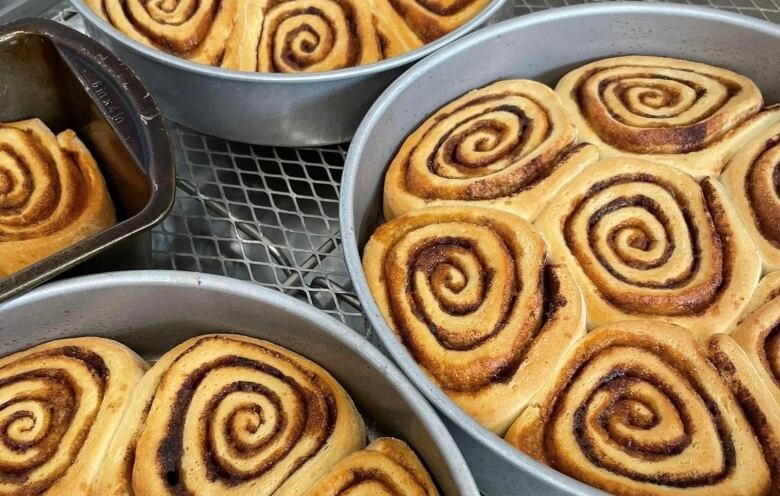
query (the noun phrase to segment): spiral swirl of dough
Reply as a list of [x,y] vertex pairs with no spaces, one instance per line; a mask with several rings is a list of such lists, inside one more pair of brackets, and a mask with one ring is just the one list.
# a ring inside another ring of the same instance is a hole
[[363,447],[365,434],[363,422],[347,394],[329,374],[315,364],[281,347],[248,337],[229,335],[207,335],[187,341],[162,357],[140,383],[124,421],[125,427],[112,442],[111,456],[104,467],[99,488],[101,495],[134,494],[138,496],[187,495],[300,495],[344,456]]
[[408,213],[380,227],[365,247],[363,262],[370,288],[385,318],[418,363],[457,404],[482,424],[498,433],[504,433],[544,380],[545,373],[573,341],[584,333],[584,311],[579,290],[565,267],[545,265],[546,248],[540,236],[520,217],[493,209],[461,207],[437,207]]
[[90,7],[119,30],[136,41],[163,50],[192,61],[210,65],[220,65],[234,30],[245,13],[244,9],[253,0],[85,0]]
[[404,19],[410,28],[425,42],[430,42],[452,31],[476,15],[489,4],[491,0],[373,0],[373,7],[381,11],[387,7],[392,8],[397,15]]
[[756,131],[780,119],[780,111],[760,111],[764,101],[759,89],[749,78],[721,68],[683,60],[646,56],[628,56],[599,60],[572,71],[559,81],[556,90],[573,119],[582,140],[598,145],[604,157],[626,155],[640,157],[678,167],[696,177],[718,176],[732,155],[745,144]]
[[566,181],[576,176],[584,167],[599,158],[595,146],[576,143],[576,132],[571,121],[554,92],[542,84],[526,80],[510,80],[499,82],[471,92],[440,109],[407,139],[393,161],[386,176],[384,192],[385,218],[391,219],[409,211],[430,206],[467,204],[492,207],[512,212],[532,221]]
[[39,119],[0,125],[0,277],[9,275],[60,250],[112,226],[116,221],[114,209],[101,173],[92,156],[72,130],[65,131],[56,136]]
[[735,324],[756,286],[760,275],[760,261],[756,250],[728,201],[720,184],[708,177],[699,184],[694,178],[675,168],[627,157],[604,160],[588,168],[564,188],[536,223],[548,242],[554,259],[567,265],[585,293],[589,328],[620,320],[653,319],[674,323],[688,328],[703,339],[714,333],[727,331]]
[[750,423],[763,450],[764,456],[770,470],[772,482],[770,494],[780,496],[780,405],[772,394],[772,390],[777,390],[777,386],[764,382],[746,354],[732,338],[724,333],[712,336],[708,349],[708,357],[718,370],[723,380],[730,388]]
[[[734,157],[724,172],[722,179],[740,217],[760,252],[766,272],[780,270],[780,226],[777,221],[780,217],[780,121],[759,133],[742,149]],[[780,105],[777,109],[780,114]]]
[[422,496],[438,496],[438,492],[430,476],[417,456],[410,447],[403,442],[393,438],[380,438],[373,442],[364,450],[352,454],[340,462],[324,477],[317,482],[304,496]]
[[144,373],[146,364],[127,348],[115,342],[97,338],[78,338],[52,342],[0,359],[0,496],[44,494],[58,495],[75,494],[91,494],[112,437],[128,404],[129,394]]
[[693,495],[764,494],[769,489],[770,477],[761,449],[748,423],[728,389],[693,338],[685,329],[669,324],[651,321],[633,321],[613,324],[592,331],[566,355],[561,366],[509,431],[506,440],[536,459],[593,486],[618,495],[656,495],[689,494]]
[[372,17],[360,0],[293,0],[275,4],[266,12],[259,50],[260,72],[321,72],[370,63],[381,59],[382,54]]
[[742,320],[730,335],[745,352],[764,382],[769,386],[776,401],[780,404],[780,272],[775,272],[762,279],[749,305],[742,316]]

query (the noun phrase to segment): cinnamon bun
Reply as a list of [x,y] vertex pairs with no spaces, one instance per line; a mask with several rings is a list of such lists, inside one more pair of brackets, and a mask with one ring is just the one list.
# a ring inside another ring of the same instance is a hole
[[101,338],[76,338],[50,342],[0,359],[0,495],[36,495],[61,496],[103,494],[94,490],[105,458],[110,454],[109,445],[127,408],[134,388],[146,370],[146,363],[121,344]]
[[740,323],[730,335],[739,346],[743,349],[759,375],[768,386],[775,400],[780,404],[780,273],[773,273],[763,279],[758,288]]
[[103,177],[93,157],[73,131],[67,130],[55,136],[44,123],[37,119],[0,125],[0,278],[7,276],[112,226],[116,223],[115,211]]
[[388,324],[427,374],[465,411],[483,425],[497,433],[503,433],[522,410],[567,348],[584,333],[584,309],[579,289],[565,267],[546,264],[546,245],[529,223],[517,216],[497,210],[473,207],[438,207],[410,212],[380,227],[364,248],[363,263],[370,289]]
[[728,161],[756,132],[780,120],[780,109],[762,110],[763,98],[759,89],[749,78],[722,68],[684,60],[649,56],[623,56],[596,61],[574,70],[561,79],[556,89],[573,119],[581,139],[598,145],[604,157],[627,155],[675,166],[696,177],[719,175]]
[[363,422],[346,392],[327,372],[304,358],[276,345],[247,337],[232,335],[207,335],[187,341],[162,357],[142,380],[138,387],[119,433],[114,439],[98,487],[100,495],[160,496],[185,494],[217,496],[243,494],[285,496],[300,495],[344,457],[364,446],[365,432]]
[[429,474],[417,456],[406,443],[393,438],[380,438],[373,442],[364,450],[353,453],[340,462],[325,476],[306,492],[304,496],[345,496],[355,494],[363,494],[375,496],[438,496],[438,492]]
[[[743,223],[760,252],[765,272],[780,270],[780,227],[777,222],[780,217],[780,118],[777,123],[756,134],[750,142],[735,155],[722,176],[722,180]],[[775,110],[780,114],[780,105]]]
[[699,182],[679,169],[646,161],[625,157],[604,160],[587,168],[564,188],[535,223],[548,242],[554,260],[567,266],[581,287],[585,297],[590,328],[621,320],[650,319],[675,323],[691,330],[703,340],[713,333],[729,331],[737,321],[757,285],[761,270],[758,253],[717,181],[707,178]]
[[770,486],[770,474],[761,449],[748,422],[728,389],[688,331],[674,325],[651,321],[632,321],[613,324],[594,330],[574,346],[560,366],[509,431],[506,440],[537,460],[586,483],[617,495],[765,495]]
[[537,82],[525,80],[511,80],[496,83],[469,93],[440,109],[408,137],[391,164],[386,177],[384,189],[384,212],[386,221],[416,209],[433,206],[460,205],[488,206],[517,214],[532,221],[563,185],[581,172],[584,167],[598,159],[598,152],[593,145],[578,144],[576,130],[557,96],[551,89]]
[[751,425],[763,450],[771,475],[772,483],[770,495],[780,495],[780,406],[745,354],[733,339],[723,333],[713,336],[707,352],[711,362],[715,365],[724,381],[729,387],[737,400]]

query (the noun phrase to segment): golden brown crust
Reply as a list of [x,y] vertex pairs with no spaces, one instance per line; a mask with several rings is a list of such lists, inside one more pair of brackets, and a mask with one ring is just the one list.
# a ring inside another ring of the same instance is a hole
[[732,155],[745,144],[755,132],[780,119],[780,110],[760,112],[764,100],[757,86],[749,78],[721,68],[684,60],[646,56],[627,56],[599,60],[574,70],[561,79],[556,90],[573,119],[582,140],[598,145],[604,157],[627,155],[676,166],[696,177],[719,175]]
[[271,0],[267,7],[260,40],[258,58],[258,70],[262,72],[322,72],[375,62],[382,59],[382,50],[375,24],[365,2],[358,0],[297,0],[287,1]]
[[374,8],[381,8],[383,4],[389,5],[401,16],[420,39],[426,42],[431,42],[455,29],[475,16],[492,1],[490,0],[373,0]]
[[[735,155],[723,174],[722,180],[735,206],[737,212],[758,249],[761,255],[765,272],[780,270],[780,199],[780,120],[775,124],[754,135],[750,142]],[[777,110],[780,114],[780,106],[776,106]]]
[[120,31],[136,41],[196,62],[212,65],[219,65],[223,59],[228,41],[239,22],[239,15],[245,13],[242,8],[259,0],[204,0],[196,1],[188,0],[177,2],[171,7],[172,2],[147,2],[143,0],[87,0],[90,7],[99,13]]
[[733,339],[723,333],[712,337],[708,350],[708,357],[718,370],[723,380],[729,387],[750,423],[763,450],[765,458],[769,466],[772,480],[771,495],[780,495],[780,405],[775,400],[768,387],[760,377],[748,358]]
[[581,175],[566,185],[535,223],[548,241],[554,261],[566,264],[582,288],[585,297],[589,328],[620,320],[651,319],[674,323],[690,329],[701,339],[732,328],[756,287],[760,274],[760,261],[756,250],[725,196],[721,185],[708,177],[699,184],[690,176],[675,168],[627,157],[607,159],[585,169]]
[[187,341],[162,357],[140,383],[124,422],[125,429],[114,440],[99,488],[101,496],[132,495],[130,487],[136,496],[182,494],[219,496],[244,494],[289,496],[301,494],[343,457],[363,446],[365,435],[363,423],[348,395],[329,374],[313,363],[281,347],[256,339],[233,335],[207,335]]
[[101,494],[93,491],[111,440],[128,405],[131,392],[144,373],[146,365],[136,354],[118,343],[100,338],[78,338],[55,341],[0,359],[0,495],[37,495],[60,496]]
[[472,207],[438,207],[411,212],[384,225],[376,231],[364,249],[363,264],[371,290],[386,320],[416,360],[440,387],[465,411],[491,430],[502,434],[516,417],[568,346],[584,332],[584,317],[580,292],[565,267],[545,265],[546,248],[542,240],[527,222],[514,215],[496,210]]
[[780,404],[780,273],[774,273],[765,277],[761,282],[741,322],[730,335],[745,352],[762,380],[767,384],[776,401]]
[[435,0],[183,0],[176,2],[166,2],[138,0],[86,0],[88,5],[104,19],[134,40],[194,62],[247,71],[298,73],[328,71],[375,62],[410,51],[449,32],[472,18],[488,4],[490,0],[459,0],[446,6]]
[[350,494],[363,494],[375,496],[438,496],[438,492],[430,476],[420,460],[410,447],[403,442],[392,438],[380,438],[369,445],[366,449],[352,454],[340,462],[311,488],[303,496],[334,496]]
[[71,130],[65,131],[56,136],[38,118],[25,121],[0,125],[0,279],[116,224],[114,208],[101,173],[91,154]]
[[380,40],[380,44],[382,51],[382,58],[386,59],[404,54],[414,50],[424,45],[425,43],[404,20],[397,10],[394,8],[388,0],[373,0],[372,11],[374,17],[376,29]]
[[387,220],[422,207],[468,205],[493,207],[514,213],[532,221],[561,187],[589,164],[597,160],[598,154],[595,146],[577,143],[575,130],[557,95],[543,84],[527,80],[507,80],[468,93],[440,109],[407,138],[388,170],[384,188],[384,212]]
[[760,281],[749,303],[740,319],[740,323],[746,319],[751,314],[766,304],[774,300],[780,301],[780,276],[780,272],[774,272],[764,276]]
[[685,329],[669,324],[650,321],[633,321],[613,324],[594,330],[574,346],[562,361],[561,365],[508,432],[507,441],[534,458],[586,483],[618,495],[739,495],[764,494],[769,489],[770,477],[761,449],[740,409],[697,343]]

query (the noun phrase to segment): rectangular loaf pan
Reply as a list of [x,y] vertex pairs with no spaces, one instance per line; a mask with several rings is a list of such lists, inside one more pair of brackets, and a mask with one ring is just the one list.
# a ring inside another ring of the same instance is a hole
[[107,50],[82,34],[54,22],[38,19],[23,19],[0,28],[0,89],[0,122],[9,122],[38,117],[56,133],[69,129],[74,130],[96,158],[117,211],[116,225],[0,280],[0,301],[10,298],[74,267],[92,257],[100,255],[79,271],[100,271],[123,268],[148,268],[151,262],[151,228],[162,220],[172,207],[175,187],[175,169],[172,151],[162,116],[153,98],[131,70]]

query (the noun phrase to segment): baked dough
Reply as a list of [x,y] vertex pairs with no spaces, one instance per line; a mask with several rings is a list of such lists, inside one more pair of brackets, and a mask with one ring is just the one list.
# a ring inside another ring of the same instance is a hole
[[328,373],[312,362],[279,346],[252,338],[234,335],[206,335],[185,342],[163,356],[140,382],[123,422],[123,428],[114,439],[98,487],[100,496],[159,496],[184,494],[218,496],[251,494],[257,496],[299,496],[341,459],[364,446],[365,438],[364,424],[347,393]]
[[38,118],[14,123],[0,124],[0,278],[5,277],[108,228],[116,223],[115,211],[103,177],[93,157],[73,131],[67,130],[55,136]]
[[532,221],[564,184],[579,174],[584,167],[598,159],[597,147],[577,143],[576,130],[556,94],[549,88],[537,82],[525,80],[507,80],[472,91],[441,108],[408,137],[392,162],[386,176],[384,188],[384,214],[387,221],[412,210],[431,206],[462,205],[487,206],[514,213]]
[[670,322],[688,328],[705,343],[711,334],[730,330],[736,323],[758,283],[761,267],[758,253],[717,181],[708,177],[699,182],[679,169],[638,159],[623,157],[603,160],[589,167],[564,187],[535,223],[549,244],[553,260],[567,266],[582,289],[585,298],[589,328],[616,321],[649,319]]
[[54,341],[0,359],[0,496],[29,495],[56,496],[103,495],[94,488],[112,439],[128,406],[132,391],[145,372],[147,364],[131,350],[116,342],[99,338],[87,337]]
[[389,438],[379,438],[364,450],[353,453],[340,462],[325,476],[306,492],[304,496],[334,496],[358,494],[377,496],[393,495],[406,496],[438,496],[438,492],[430,476],[420,460],[410,447],[400,440]]
[[416,0],[209,0],[169,2],[138,0],[85,0],[88,5],[104,19],[133,40],[197,63],[246,71],[295,73],[328,71],[375,62],[411,51],[452,31],[479,13],[492,0],[460,0],[456,2],[420,2]]
[[729,387],[743,410],[755,433],[757,438],[763,449],[764,455],[770,470],[772,482],[770,495],[780,495],[780,407],[769,388],[778,388],[774,384],[768,385],[761,379],[753,365],[743,351],[732,338],[724,334],[716,334],[711,340],[708,351],[709,359],[717,368],[723,380]]
[[474,207],[436,207],[408,213],[380,227],[365,246],[363,264],[369,286],[386,321],[422,368],[465,412],[496,433],[502,434],[527,404],[567,348],[584,333],[584,311],[580,292],[565,266],[547,266],[545,244],[529,223],[514,215],[498,210]]
[[743,349],[763,381],[768,385],[776,401],[780,404],[780,272],[769,275],[763,278],[746,311],[741,322],[730,335],[739,345]]
[[[723,174],[722,180],[739,216],[760,252],[765,272],[780,271],[780,118],[777,123],[768,127],[755,135],[750,142],[735,155]],[[776,106],[774,110],[780,114],[780,106]]]
[[689,332],[674,325],[651,321],[633,321],[613,324],[594,330],[576,344],[565,357],[562,364],[509,431],[506,440],[535,459],[595,487],[617,495],[690,495],[713,496],[766,494],[770,484],[770,475],[760,447],[749,424],[732,395]]
[[698,178],[719,175],[731,157],[757,132],[780,119],[780,109],[776,108],[762,111],[763,99],[759,89],[749,78],[721,68],[685,60],[648,56],[625,56],[600,60],[581,67],[567,74],[559,81],[556,90],[572,117],[582,141],[596,144],[604,157],[627,155],[675,166]]

